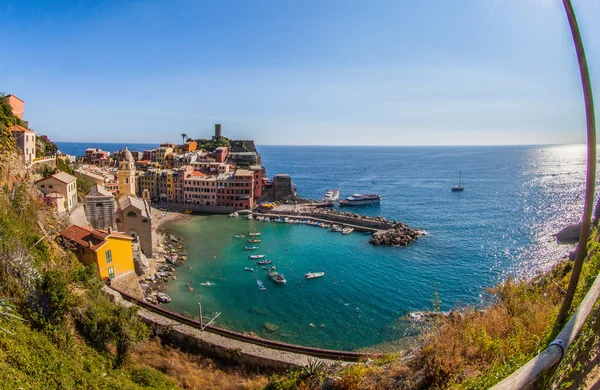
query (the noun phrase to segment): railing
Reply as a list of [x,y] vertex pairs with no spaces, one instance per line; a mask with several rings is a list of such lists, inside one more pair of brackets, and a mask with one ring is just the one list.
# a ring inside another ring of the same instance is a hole
[[[376,358],[382,356],[379,354],[375,354],[347,351],[340,351],[295,345],[276,341],[269,340],[243,334],[210,325],[204,328],[204,331],[216,334],[228,338],[261,346],[267,348],[312,356],[327,359],[353,362],[368,358]],[[202,329],[202,324],[195,320],[170,311],[158,306],[149,303],[122,292],[118,291],[123,298],[147,310],[165,317],[179,322],[197,329]]]
[[569,347],[579,333],[600,295],[600,273],[583,300],[573,315],[554,341],[549,344],[547,348],[511,375],[493,387],[493,390],[524,389],[533,387],[538,380],[544,375],[548,373],[560,363]]

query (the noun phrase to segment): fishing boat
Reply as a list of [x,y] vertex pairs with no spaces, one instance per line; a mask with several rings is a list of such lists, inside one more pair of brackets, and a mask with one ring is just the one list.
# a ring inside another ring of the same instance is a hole
[[259,239],[248,239],[247,242],[252,243],[259,243],[262,241]]
[[462,185],[462,171],[459,171],[459,184],[456,186],[452,187],[451,191],[456,192],[465,190],[464,189],[464,187]]
[[257,280],[257,284],[260,290],[266,290],[266,288],[264,286],[263,282],[259,280]]
[[310,273],[305,274],[305,278],[308,279],[323,277],[325,273],[323,272],[318,272],[312,273],[308,272]]
[[272,263],[272,260],[263,260],[261,261],[260,261],[255,262],[259,265],[267,265]]
[[258,246],[246,246],[245,245],[244,250],[255,250],[259,248]]
[[192,212],[192,210],[186,210],[185,209],[184,214],[191,214]]
[[249,267],[245,267],[245,269],[244,267],[245,271],[250,271],[250,272],[254,271],[254,269]]
[[380,203],[381,199],[381,196],[377,194],[354,194],[346,199],[339,202],[341,206],[358,206],[376,204]]
[[265,255],[250,255],[249,258],[252,259],[261,259],[265,257]]
[[246,236],[239,234],[234,236],[236,237],[234,238],[243,238]]
[[286,280],[283,274],[281,274],[275,271],[268,273],[269,278],[275,282],[276,283],[281,284],[285,284],[286,282]]
[[259,236],[263,233],[254,232],[250,232],[252,233],[248,233],[248,236]]
[[347,227],[342,230],[342,234],[346,235],[352,233],[354,230],[354,228]]
[[262,268],[265,270],[272,271],[270,270],[275,270],[278,268],[275,266],[263,266]]

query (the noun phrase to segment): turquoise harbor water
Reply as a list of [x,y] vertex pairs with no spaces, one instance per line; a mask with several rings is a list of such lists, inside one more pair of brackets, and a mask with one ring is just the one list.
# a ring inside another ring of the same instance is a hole
[[[437,287],[444,311],[458,305],[483,303],[486,288],[509,275],[530,276],[545,269],[567,254],[573,247],[556,245],[551,234],[580,218],[584,182],[585,152],[582,146],[464,147],[290,147],[268,146],[259,149],[269,175],[290,172],[301,196],[319,198],[327,188],[339,188],[343,197],[358,192],[376,192],[383,196],[381,206],[360,208],[353,211],[395,219],[426,230],[429,234],[406,248],[372,247],[361,233],[342,236],[317,227],[268,223],[215,216],[201,216],[171,224],[167,229],[185,238],[191,269],[184,266],[177,269],[178,280],[171,283],[169,293],[173,299],[170,309],[197,315],[197,302],[201,302],[205,313],[223,312],[217,323],[238,331],[252,331],[264,337],[312,346],[351,350],[391,341],[412,333],[403,317],[411,311],[429,309]],[[287,277],[288,284],[280,287],[267,279],[266,272],[256,266],[254,272],[244,271],[244,267],[254,265],[243,248],[247,241],[233,238],[237,234],[255,230],[262,233],[261,249],[253,252],[267,255]],[[449,190],[457,182],[459,169],[463,172],[464,192],[454,193]],[[302,274],[310,271],[326,271],[326,277],[305,281]],[[259,292],[255,279],[263,280],[268,290]],[[280,327],[274,332],[266,331],[266,321]]]

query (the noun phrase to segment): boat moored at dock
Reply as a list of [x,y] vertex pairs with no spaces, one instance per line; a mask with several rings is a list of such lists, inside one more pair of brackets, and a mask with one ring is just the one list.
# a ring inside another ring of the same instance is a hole
[[339,202],[341,206],[358,206],[376,204],[380,203],[381,199],[381,196],[377,194],[354,194],[346,199]]

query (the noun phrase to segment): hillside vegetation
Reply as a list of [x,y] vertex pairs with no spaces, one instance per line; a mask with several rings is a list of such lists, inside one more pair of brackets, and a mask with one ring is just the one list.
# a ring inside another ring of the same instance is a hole
[[[4,125],[0,129],[0,389],[168,389],[185,388],[220,389],[261,388],[267,383],[264,377],[220,370],[208,359],[201,360],[150,340],[150,330],[137,318],[136,309],[127,309],[113,304],[100,290],[103,285],[94,266],[84,267],[71,252],[64,251],[54,240],[57,234],[66,225],[51,208],[44,205],[32,185],[34,177],[19,161],[12,136]],[[147,353],[148,350],[161,351],[162,357]]]

